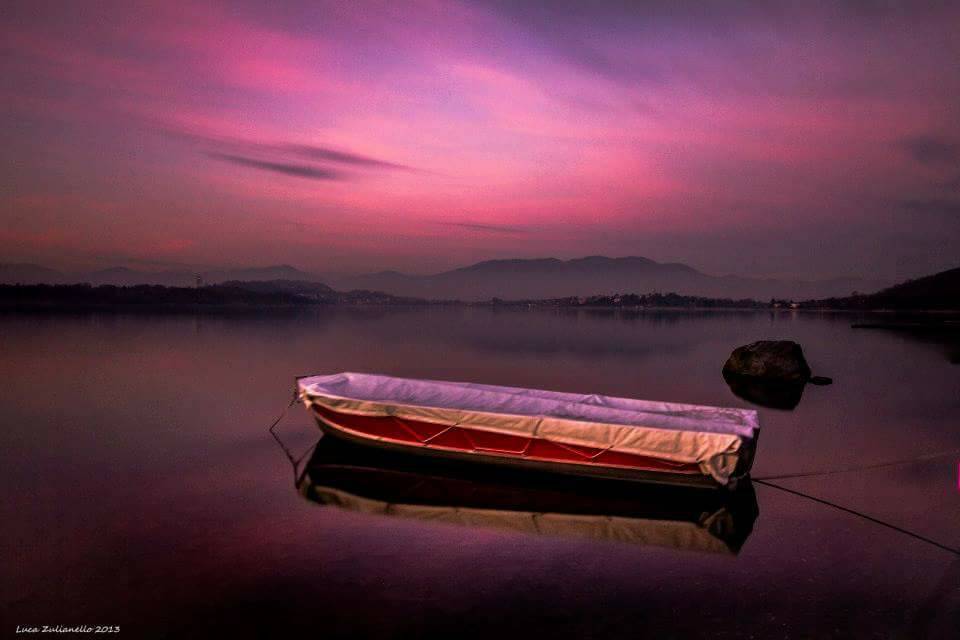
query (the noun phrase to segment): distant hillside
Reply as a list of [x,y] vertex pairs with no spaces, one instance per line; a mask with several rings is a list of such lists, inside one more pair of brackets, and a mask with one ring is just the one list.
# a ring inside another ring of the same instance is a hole
[[[145,285],[160,285],[170,287],[193,287],[196,283],[197,271],[186,269],[155,271],[147,271],[122,267],[115,267],[94,271],[69,274],[33,264],[0,264],[0,284],[80,284],[126,286]],[[266,267],[227,269],[200,271],[199,274],[205,284],[217,284],[229,281],[314,281],[318,279],[316,275],[305,272],[288,265]]]
[[[124,268],[113,268],[93,272],[76,276],[75,282],[84,282],[96,285],[107,284],[121,286],[127,286],[141,284],[154,284],[168,286],[194,286],[198,272],[187,270],[171,270],[156,272],[143,271]],[[272,281],[276,280],[293,281],[306,281],[317,280],[316,276],[287,265],[280,265],[258,268],[243,268],[202,271],[198,273],[205,284],[218,284],[230,281]]]
[[628,292],[648,293],[667,292],[714,298],[753,299],[787,298],[798,299],[848,295],[854,291],[879,290],[886,283],[849,278],[815,282],[746,278],[734,276],[710,276],[681,263],[659,263],[644,257],[607,258],[600,255],[565,261],[553,258],[537,259],[493,260],[433,275],[419,276],[389,271],[360,276],[334,278],[331,283],[339,289],[365,288],[401,295],[437,299],[488,300],[495,297],[507,300],[553,299],[574,296],[606,295]]
[[58,284],[66,281],[66,275],[53,269],[34,264],[22,263],[9,263],[0,265],[0,283],[9,284],[36,284],[41,283]]
[[298,280],[280,280],[241,281],[232,280],[221,283],[224,287],[234,287],[257,292],[279,292],[293,294],[299,294],[311,296],[337,294],[335,290],[323,283]]
[[317,281],[318,277],[314,274],[308,273],[289,265],[274,266],[251,268],[242,268],[203,272],[201,275],[206,283],[221,283],[232,280],[239,281]]
[[415,305],[430,304],[428,300],[417,298],[397,296],[376,291],[365,290],[337,291],[323,283],[304,281],[282,280],[267,280],[263,281],[228,281],[218,286],[235,288],[257,293],[281,294],[298,299],[305,303],[364,305]]
[[364,291],[338,292],[321,283],[304,283],[293,281],[280,280],[267,282],[245,281],[233,281],[226,284],[200,287],[170,287],[159,285],[139,285],[129,286],[76,284],[64,285],[0,285],[0,306],[10,308],[51,309],[87,307],[128,306],[148,307],[218,306],[271,307],[277,306],[344,305],[416,305],[429,304],[424,300],[399,297],[378,292]]
[[159,285],[140,285],[125,287],[110,285],[91,286],[84,284],[65,285],[24,285],[20,286],[0,285],[0,305],[29,308],[61,308],[122,305],[145,306],[222,305],[275,306],[303,303],[299,296],[291,296],[276,292],[255,292],[236,287],[213,286],[200,289],[185,287],[167,287]]
[[932,275],[904,282],[869,295],[862,295],[806,301],[800,305],[806,308],[871,309],[901,309],[960,310],[960,267]]
[[188,271],[168,271],[154,272],[118,267],[99,270],[73,275],[67,282],[74,283],[85,283],[93,285],[133,286],[138,285],[157,285],[175,287],[187,287],[195,284],[196,274]]

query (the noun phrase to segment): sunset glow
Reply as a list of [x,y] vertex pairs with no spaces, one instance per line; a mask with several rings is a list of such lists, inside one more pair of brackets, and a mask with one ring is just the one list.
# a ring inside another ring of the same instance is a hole
[[895,280],[953,267],[960,233],[960,37],[960,8],[835,8],[833,3],[799,3],[795,8],[662,2],[603,7],[583,15],[577,4],[426,2],[372,4],[364,3],[70,3],[15,3],[3,11],[0,109],[5,127],[0,247],[6,262],[34,262],[61,268],[263,265],[287,263],[316,272],[435,271],[490,258],[638,254],[664,261],[682,261],[709,272],[822,277],[868,274]]

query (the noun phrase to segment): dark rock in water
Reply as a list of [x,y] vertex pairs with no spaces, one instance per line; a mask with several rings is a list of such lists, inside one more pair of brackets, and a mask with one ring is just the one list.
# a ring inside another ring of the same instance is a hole
[[805,386],[805,382],[794,382],[772,381],[755,377],[732,374],[724,370],[723,376],[734,395],[753,404],[765,407],[784,410],[793,410],[799,403],[802,397]]
[[792,341],[759,341],[734,349],[723,369],[725,377],[729,375],[740,376],[754,380],[774,381],[786,383],[797,383],[802,384],[810,380],[811,372],[800,345]]
[[830,377],[812,376],[800,345],[792,341],[759,341],[734,349],[723,368],[723,377],[735,395],[756,405],[785,410],[792,410],[799,404],[806,384],[828,385],[834,382]]

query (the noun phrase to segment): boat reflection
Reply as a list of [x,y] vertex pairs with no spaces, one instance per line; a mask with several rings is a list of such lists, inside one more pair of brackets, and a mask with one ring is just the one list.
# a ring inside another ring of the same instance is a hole
[[330,437],[321,438],[296,484],[302,495],[314,502],[359,512],[473,526],[493,527],[544,535],[574,536],[690,550],[737,554],[750,534],[759,510],[750,480],[741,481],[736,489],[698,489],[618,480],[582,478],[436,460],[362,448]]

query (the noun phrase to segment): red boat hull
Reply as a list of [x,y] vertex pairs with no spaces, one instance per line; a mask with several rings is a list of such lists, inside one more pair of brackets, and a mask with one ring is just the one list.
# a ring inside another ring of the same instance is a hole
[[310,407],[324,433],[360,444],[410,453],[565,473],[639,480],[649,482],[715,487],[719,486],[711,477],[705,476],[696,464],[675,462],[644,456],[591,447],[578,446],[555,442],[546,439],[506,434],[388,416],[365,416],[335,411],[314,404]]

